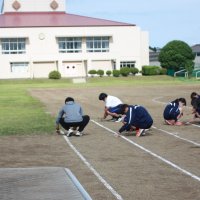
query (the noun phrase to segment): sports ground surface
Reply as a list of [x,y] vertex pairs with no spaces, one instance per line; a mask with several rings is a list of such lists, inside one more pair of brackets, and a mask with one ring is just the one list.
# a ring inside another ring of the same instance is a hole
[[[187,115],[191,112],[189,95],[194,91],[199,92],[199,85],[157,86],[136,86],[132,87],[128,86],[113,87],[91,87],[83,89],[34,89],[30,91],[30,94],[41,101],[46,107],[46,111],[56,116],[59,109],[63,104],[64,100],[67,96],[71,96],[82,105],[85,114],[90,115],[91,120],[85,131],[85,135],[81,137],[69,137],[59,136],[55,134],[51,135],[37,136],[4,136],[0,138],[0,163],[1,167],[26,167],[49,166],[69,168],[74,174],[93,199],[98,200],[108,199],[147,200],[200,200],[200,124],[175,127],[165,125],[163,121],[162,114],[165,103],[179,97],[183,97],[187,99],[188,105],[185,110],[183,119],[186,121],[192,116]],[[98,100],[98,96],[101,91],[119,97],[124,103],[133,104],[139,104],[146,107],[154,119],[154,124],[145,137],[135,137],[134,134],[125,134],[117,139],[114,134],[122,124],[99,120],[103,115],[103,111],[104,103]]]

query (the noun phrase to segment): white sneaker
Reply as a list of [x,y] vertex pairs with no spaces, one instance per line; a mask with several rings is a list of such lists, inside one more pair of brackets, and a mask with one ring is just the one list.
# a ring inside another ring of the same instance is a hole
[[140,129],[136,131],[136,136],[138,137],[146,135],[145,134],[145,129]]
[[70,128],[66,133],[67,138],[68,137],[72,136],[73,132],[72,128],[71,130]]
[[76,131],[75,135],[78,136],[82,136],[82,133],[78,131]]
[[114,122],[121,122],[123,119],[124,118],[120,117]]
[[147,130],[148,129],[144,129],[141,134],[141,136],[145,136],[146,134],[145,130],[146,132]]

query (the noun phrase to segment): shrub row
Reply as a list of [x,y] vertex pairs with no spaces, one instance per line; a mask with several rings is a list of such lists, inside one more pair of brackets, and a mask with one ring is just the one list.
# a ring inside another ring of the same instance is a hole
[[[110,76],[112,73],[114,77],[119,77],[120,75],[125,76],[129,76],[127,75],[132,74],[134,75],[140,71],[136,68],[132,68],[124,67],[119,70],[112,70],[114,71],[107,70],[105,75]],[[167,74],[167,69],[159,67],[160,66],[143,66],[142,69],[142,74],[145,75],[163,75]],[[60,79],[61,77],[61,76],[60,72],[55,70],[56,71],[51,71],[49,74],[49,79]],[[89,74],[93,76],[96,74],[100,76],[101,77],[105,74],[104,70],[89,70],[88,73]]]
[[[136,68],[132,68],[124,67],[119,70],[115,70],[111,71],[110,70],[106,71],[106,75],[110,76],[112,73],[114,77],[119,77],[120,75],[125,76],[129,76],[127,75],[132,74],[134,75],[140,71]],[[104,74],[104,71],[102,70],[90,70],[89,69],[88,74],[92,75],[92,76],[96,74],[100,76],[101,78]]]
[[167,73],[167,69],[159,67],[160,66],[143,66],[142,69],[142,75],[166,75]]

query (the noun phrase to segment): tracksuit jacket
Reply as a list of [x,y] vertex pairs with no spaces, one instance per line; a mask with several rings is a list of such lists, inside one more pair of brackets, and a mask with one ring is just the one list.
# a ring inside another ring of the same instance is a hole
[[177,117],[180,115],[179,104],[173,101],[168,104],[167,105],[164,110],[163,116],[165,120],[173,120],[177,121]]
[[147,129],[151,127],[153,123],[153,119],[152,118],[148,112],[144,107],[137,105],[133,106],[129,106],[128,109],[128,110],[124,119],[125,119],[124,122],[126,122],[119,130],[120,133],[126,130],[129,130],[131,126],[133,126],[137,128],[143,129]]
[[83,111],[80,105],[72,101],[68,101],[70,102],[66,102],[66,103],[60,110],[58,116],[56,120],[56,124],[59,124],[60,119],[63,117],[65,122],[67,123],[76,122],[81,122],[83,119]]

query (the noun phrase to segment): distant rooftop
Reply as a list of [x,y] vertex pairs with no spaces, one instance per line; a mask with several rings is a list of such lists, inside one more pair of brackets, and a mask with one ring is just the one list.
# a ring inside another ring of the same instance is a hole
[[8,13],[1,14],[0,17],[0,28],[13,28],[18,27],[16,28],[25,27],[75,27],[106,26],[135,26],[135,24],[131,24],[127,23],[119,22],[108,20],[89,17],[72,14],[68,14],[64,12],[6,12]]
[[193,52],[196,53],[200,53],[200,44],[195,44],[197,45],[191,46]]

